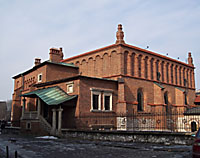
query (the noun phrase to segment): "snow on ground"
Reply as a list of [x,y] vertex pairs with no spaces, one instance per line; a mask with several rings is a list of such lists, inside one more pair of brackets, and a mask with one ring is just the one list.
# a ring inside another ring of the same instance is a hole
[[37,137],[35,138],[44,139],[59,139],[57,137],[51,136],[39,136],[41,137]]

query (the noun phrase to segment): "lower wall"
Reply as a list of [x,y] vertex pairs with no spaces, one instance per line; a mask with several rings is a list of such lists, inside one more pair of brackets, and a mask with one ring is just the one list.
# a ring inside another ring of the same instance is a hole
[[167,145],[174,144],[190,145],[193,143],[194,139],[195,138],[190,135],[192,134],[180,133],[160,132],[135,132],[115,131],[84,131],[66,130],[63,136],[66,138],[75,138],[79,139],[96,140],[112,141],[129,142],[155,143],[159,143]]
[[[39,121],[21,121],[20,125],[21,129],[21,130],[20,132],[28,134],[39,135],[49,135],[48,133],[41,128],[40,123]],[[29,128],[28,126],[29,123]]]

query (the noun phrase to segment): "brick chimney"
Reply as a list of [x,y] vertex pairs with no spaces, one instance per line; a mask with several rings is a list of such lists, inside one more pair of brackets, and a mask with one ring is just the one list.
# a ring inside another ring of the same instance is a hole
[[58,48],[50,48],[50,54],[49,52],[50,57],[49,55],[50,59],[50,61],[52,62],[59,63],[62,59],[63,61],[63,55],[62,48],[56,49]]
[[193,61],[193,59],[191,55],[191,52],[189,52],[188,55],[188,63],[190,66],[194,66]]
[[39,58],[35,58],[35,64],[34,62],[35,66],[36,66],[40,64],[41,63],[41,59]]

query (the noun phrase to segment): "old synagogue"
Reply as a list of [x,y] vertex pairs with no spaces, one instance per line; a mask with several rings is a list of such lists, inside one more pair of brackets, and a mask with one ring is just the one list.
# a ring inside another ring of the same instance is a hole
[[[36,58],[34,66],[30,69],[13,77],[14,81],[14,87],[12,109],[12,119],[13,125],[18,126],[24,131],[41,134],[60,134],[67,129],[112,130],[177,130],[181,126],[183,131],[186,129],[182,125],[185,111],[194,107],[195,95],[195,85],[194,68],[192,54],[189,52],[184,54],[189,58],[185,63],[151,51],[127,44],[124,39],[124,32],[120,23],[116,33],[116,42],[111,45],[65,59],[62,48],[51,48],[49,51],[49,59],[41,63],[41,59]],[[178,112],[181,115],[170,115]]]

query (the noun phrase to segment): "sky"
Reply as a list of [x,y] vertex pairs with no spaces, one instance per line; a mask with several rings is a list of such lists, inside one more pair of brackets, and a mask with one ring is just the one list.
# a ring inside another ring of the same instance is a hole
[[49,49],[53,47],[57,48],[62,47],[64,51],[64,59],[76,55],[115,43],[116,37],[117,25],[122,23],[126,43],[143,48],[149,47],[150,50],[166,56],[167,52],[169,57],[185,62],[190,51],[196,68],[195,70],[196,88],[200,89],[200,0],[169,0],[165,1],[157,0],[71,0],[0,0],[0,73],[1,77],[0,88],[0,100],[8,100],[12,98],[14,83],[12,77],[33,67],[35,57],[41,58],[43,62],[49,58]]

